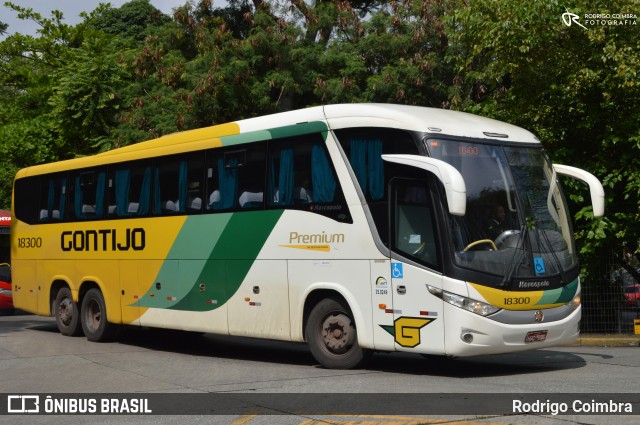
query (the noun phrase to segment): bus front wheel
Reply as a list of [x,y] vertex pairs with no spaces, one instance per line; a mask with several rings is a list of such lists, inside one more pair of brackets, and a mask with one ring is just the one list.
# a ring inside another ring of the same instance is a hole
[[96,288],[92,288],[87,292],[83,298],[81,308],[81,316],[82,328],[88,340],[95,342],[102,342],[110,340],[115,335],[116,326],[107,321],[106,305],[102,294],[100,290]]
[[358,345],[356,327],[349,308],[345,302],[332,298],[325,298],[314,306],[307,321],[305,332],[307,343],[312,354],[317,361],[326,368],[337,369],[348,369],[357,367],[363,364],[369,353]]
[[57,293],[54,304],[54,315],[56,319],[56,323],[60,333],[66,336],[77,336],[82,333],[82,329],[78,304],[73,300],[71,290],[66,287],[62,287]]

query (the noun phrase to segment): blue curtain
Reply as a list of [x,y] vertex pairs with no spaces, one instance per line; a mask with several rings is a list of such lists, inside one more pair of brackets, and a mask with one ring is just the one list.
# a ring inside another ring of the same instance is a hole
[[329,160],[325,151],[322,146],[318,144],[314,144],[312,147],[312,157],[311,159],[313,195],[314,202],[332,202],[334,197],[336,186],[336,181]]
[[188,165],[186,160],[181,160],[180,164],[178,180],[179,212],[186,212],[186,204],[188,189]]
[[146,167],[143,178],[142,185],[140,193],[139,205],[137,215],[144,215],[148,214],[149,210],[150,202],[151,180],[151,167]]
[[218,158],[218,172],[220,184],[220,196],[221,194],[220,204],[216,209],[227,209],[232,208],[236,205],[237,193],[237,166],[238,162],[237,158],[230,158],[225,167],[224,158]]
[[53,180],[49,180],[49,186],[47,208],[47,216],[50,220],[52,217],[52,213],[55,208],[54,206],[55,200],[55,184]]
[[367,183],[367,144],[366,140],[360,139],[352,139],[350,142],[350,162],[355,175],[361,187],[362,191],[366,193]]
[[283,149],[280,154],[280,162],[278,188],[278,205],[293,205],[294,177],[294,150],[290,148],[288,149]]
[[382,156],[382,141],[379,139],[365,139],[357,138],[350,141],[350,163],[365,196],[372,200],[379,200],[383,198],[384,194],[384,170]]
[[106,189],[106,171],[102,171],[98,173],[96,188],[96,217],[101,218],[104,216],[105,197]]
[[161,194],[160,175],[160,171],[158,167],[154,167],[154,177],[153,182],[154,180],[153,203],[153,211],[156,213],[161,213]]
[[60,215],[60,219],[62,219],[65,217],[66,203],[66,190],[67,180],[68,179],[65,178],[61,179],[61,189],[59,207]]
[[267,201],[270,207],[279,203],[275,201],[275,163],[274,156],[271,156],[270,161],[270,166],[268,175],[267,194]]
[[130,169],[122,169],[116,171],[115,178],[116,204],[117,212],[119,216],[124,216],[128,215],[129,196],[130,184]]
[[76,218],[81,218],[84,216],[82,211],[83,203],[83,196],[81,184],[80,176],[76,176],[75,179],[74,203],[74,212]]
[[374,139],[369,141],[368,140],[367,151],[367,163],[368,185],[369,194],[372,200],[381,200],[384,196],[384,168],[382,156],[382,140],[378,139]]

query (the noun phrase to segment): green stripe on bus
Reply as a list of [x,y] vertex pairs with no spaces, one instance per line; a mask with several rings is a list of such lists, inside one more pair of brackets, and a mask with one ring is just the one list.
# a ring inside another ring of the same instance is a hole
[[[266,130],[254,131],[235,135],[219,137],[223,146],[230,146],[266,140],[291,137],[308,134],[319,133],[325,133],[329,130],[327,126],[324,122],[316,121],[287,126],[285,126]],[[322,137],[326,139],[326,134]]]
[[544,305],[562,303],[566,303],[570,301],[575,295],[578,288],[579,279],[575,279],[574,281],[564,287],[551,290],[544,291],[543,295],[537,304],[540,305]]
[[328,129],[327,125],[323,122],[319,121],[313,121],[311,122],[303,123],[294,125],[275,128],[269,130],[271,134],[273,139],[281,138],[290,137],[307,134],[326,132]]
[[[153,282],[148,282],[149,287],[143,297],[132,305],[138,305],[142,307],[169,308],[176,303],[168,297],[181,299],[190,291],[193,282],[197,280],[206,262],[207,255],[212,252],[232,217],[232,213],[205,215],[188,217],[177,236],[161,268]],[[190,282],[186,286],[184,282]]]
[[194,283],[189,293],[171,308],[178,310],[201,311],[209,311],[224,305],[236,292],[239,288],[279,219],[283,215],[283,210],[237,213],[233,215],[208,258],[215,259],[206,262],[198,279]]
[[[281,210],[207,215],[189,217],[183,227],[158,275],[146,293],[136,305],[144,307],[194,311],[209,311],[224,305],[239,288],[269,236],[282,214]],[[155,282],[161,283],[159,289]]]

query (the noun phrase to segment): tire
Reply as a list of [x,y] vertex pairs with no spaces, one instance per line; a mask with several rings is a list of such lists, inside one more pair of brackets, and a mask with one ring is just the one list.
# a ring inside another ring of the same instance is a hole
[[91,288],[84,296],[82,300],[81,315],[82,328],[87,339],[94,342],[105,342],[112,339],[117,329],[116,325],[109,323],[107,316],[104,298],[100,290],[96,288]]
[[63,287],[57,292],[54,304],[54,314],[57,326],[61,334],[67,336],[78,336],[82,334],[82,328],[80,318],[80,310],[78,304],[73,300],[71,291],[68,287]]
[[315,359],[324,367],[332,369],[349,369],[359,367],[367,360],[369,352],[358,345],[356,327],[350,310],[345,302],[332,298],[326,298],[316,304],[309,315],[305,329],[306,340],[310,350]]

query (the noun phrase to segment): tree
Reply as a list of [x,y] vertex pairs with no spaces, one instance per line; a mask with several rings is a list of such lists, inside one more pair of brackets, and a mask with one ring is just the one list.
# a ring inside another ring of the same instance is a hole
[[48,100],[51,109],[48,115],[52,132],[64,142],[66,150],[77,155],[94,154],[97,146],[103,149],[115,147],[118,141],[111,137],[118,124],[118,114],[125,106],[126,100],[122,96],[129,84],[129,74],[119,59],[122,44],[116,39],[99,33],[88,35],[79,48],[68,51],[66,64],[57,68],[53,76],[56,84]]
[[60,12],[53,12],[52,18],[47,19],[29,9],[9,4],[6,5],[16,11],[21,19],[31,19],[37,22],[40,28],[38,37],[16,34],[11,35],[0,43],[0,95],[2,99],[0,103],[0,206],[7,209],[10,205],[13,177],[18,169],[36,163],[57,160],[64,149],[63,145],[53,132],[47,116],[50,109],[48,101],[53,89],[52,73],[64,63],[67,48],[77,45],[82,37],[81,32],[62,23],[63,16]]
[[124,38],[131,38],[140,41],[144,40],[150,28],[162,25],[169,22],[171,19],[149,3],[149,0],[132,0],[122,5],[120,8],[113,8],[107,7],[98,9],[99,13],[94,13],[91,17],[87,19],[87,23],[91,28],[99,30],[105,33]]

